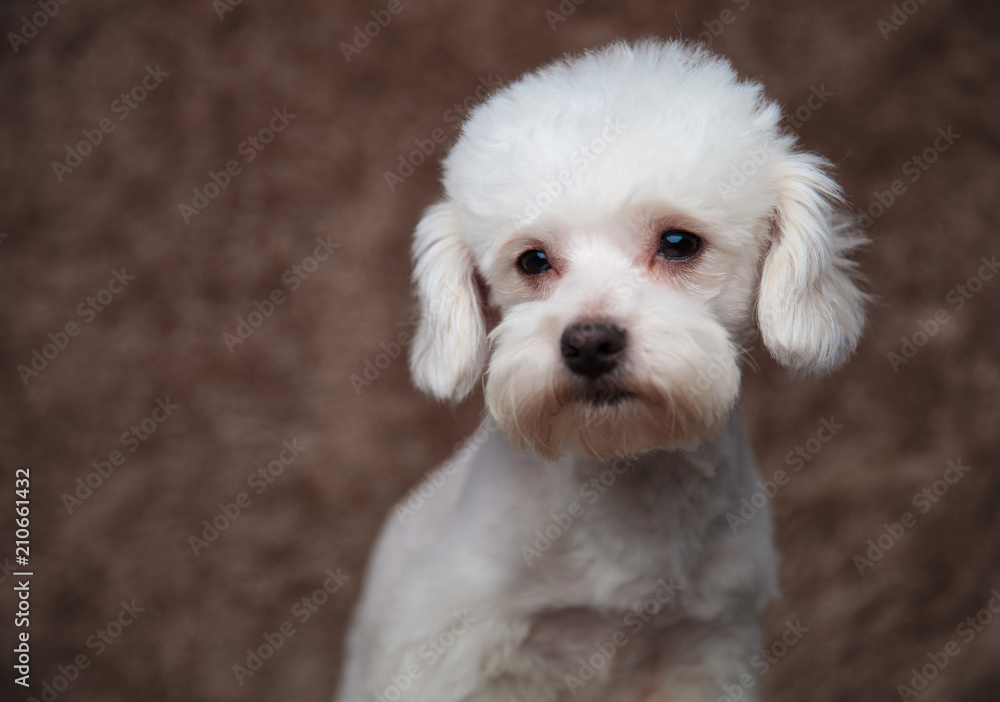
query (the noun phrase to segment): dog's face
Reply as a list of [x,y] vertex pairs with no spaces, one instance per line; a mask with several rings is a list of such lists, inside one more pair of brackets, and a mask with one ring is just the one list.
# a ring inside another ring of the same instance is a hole
[[[428,210],[415,233],[415,274],[423,315],[410,360],[416,384],[439,398],[457,400],[468,394],[488,363],[485,391],[488,408],[509,437],[549,458],[578,448],[602,458],[661,448],[687,448],[719,430],[739,397],[741,352],[758,331],[776,360],[799,372],[825,372],[854,351],[863,323],[863,295],[855,286],[849,254],[860,240],[835,210],[839,191],[819,157],[795,151],[795,138],[780,131],[778,107],[764,99],[760,86],[739,82],[728,63],[685,45],[649,43],[633,47],[619,45],[533,73],[496,95],[473,113],[445,164],[446,199]],[[486,305],[497,309],[500,320],[490,332],[483,315]]]

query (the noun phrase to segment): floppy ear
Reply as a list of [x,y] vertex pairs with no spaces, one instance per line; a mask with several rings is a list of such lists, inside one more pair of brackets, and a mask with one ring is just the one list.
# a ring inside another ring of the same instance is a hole
[[842,209],[841,190],[828,174],[829,163],[817,156],[804,153],[791,153],[781,163],[774,223],[775,238],[764,262],[758,298],[758,322],[764,343],[777,361],[796,372],[821,374],[834,369],[846,360],[857,346],[864,324],[864,306],[867,296],[857,286],[857,266],[849,257],[854,249],[865,242],[865,238]]
[[415,265],[414,276],[419,300],[420,318],[410,354],[410,369],[417,387],[441,400],[459,401],[468,395],[481,375],[486,357],[486,330],[474,275],[474,265],[471,253],[458,235],[456,220],[449,203],[441,202],[427,209],[417,227],[412,251]]

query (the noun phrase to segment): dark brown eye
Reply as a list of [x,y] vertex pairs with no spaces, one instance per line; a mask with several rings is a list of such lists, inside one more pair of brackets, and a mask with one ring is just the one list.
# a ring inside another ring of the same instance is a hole
[[658,254],[668,259],[675,260],[684,260],[692,257],[701,247],[701,239],[696,235],[686,231],[677,229],[670,229],[663,233]]
[[536,275],[552,269],[545,252],[538,250],[531,250],[522,254],[517,261],[519,268],[525,273],[529,275]]

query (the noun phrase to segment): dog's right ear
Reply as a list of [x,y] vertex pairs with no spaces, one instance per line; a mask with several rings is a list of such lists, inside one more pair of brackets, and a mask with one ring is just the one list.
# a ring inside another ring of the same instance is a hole
[[469,394],[482,374],[487,350],[486,329],[475,278],[475,268],[471,253],[458,234],[456,218],[449,203],[444,201],[427,208],[417,227],[412,251],[415,265],[414,276],[419,301],[420,317],[410,356],[410,368],[416,387],[441,400],[460,401]]

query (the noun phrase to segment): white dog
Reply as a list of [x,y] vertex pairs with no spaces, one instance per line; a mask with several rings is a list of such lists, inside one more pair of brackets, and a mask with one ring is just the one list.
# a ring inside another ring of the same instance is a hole
[[[800,151],[760,85],[740,80],[728,62],[693,44],[652,42],[621,44],[553,63],[501,90],[472,113],[444,165],[445,195],[420,220],[413,250],[422,320],[412,345],[411,369],[417,385],[442,401],[464,399],[484,375],[488,419],[469,444],[391,515],[378,543],[349,638],[339,702],[549,702],[561,700],[696,702],[758,697],[751,661],[759,645],[758,615],[777,590],[770,517],[766,510],[738,528],[728,521],[759,480],[738,410],[742,353],[757,333],[776,360],[800,374],[830,371],[852,354],[863,328],[864,300],[850,255],[863,239],[840,212],[840,191],[822,158]],[[488,330],[488,309],[500,320]]]

